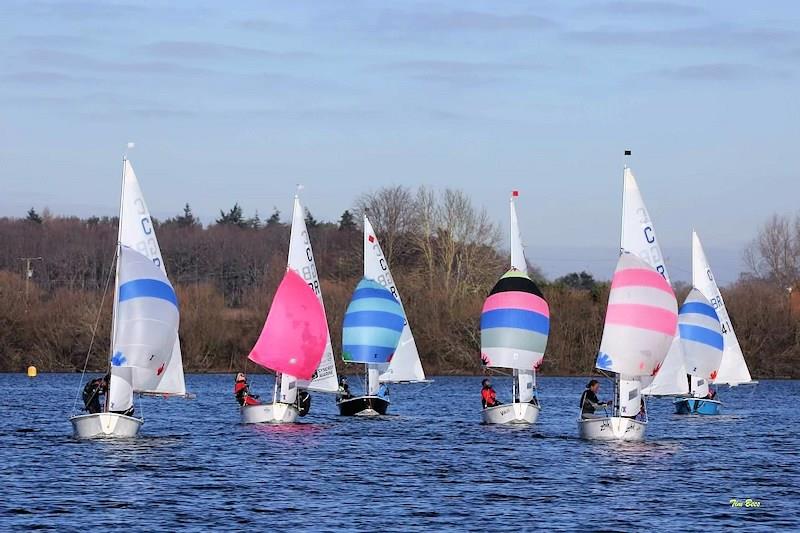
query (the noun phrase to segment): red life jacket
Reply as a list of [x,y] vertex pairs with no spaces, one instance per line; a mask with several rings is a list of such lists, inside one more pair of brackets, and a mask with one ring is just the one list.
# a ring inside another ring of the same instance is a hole
[[481,392],[482,397],[487,407],[490,407],[496,404],[496,393],[493,388],[484,388]]

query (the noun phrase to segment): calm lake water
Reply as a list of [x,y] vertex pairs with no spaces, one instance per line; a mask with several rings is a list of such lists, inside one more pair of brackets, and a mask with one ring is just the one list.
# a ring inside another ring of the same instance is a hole
[[[593,443],[577,439],[576,403],[587,378],[541,378],[539,387],[543,410],[538,424],[524,429],[480,425],[480,378],[437,378],[434,384],[393,387],[391,416],[374,419],[338,417],[332,396],[315,394],[311,414],[294,426],[240,426],[230,375],[188,375],[187,383],[197,400],[144,399],[139,408],[147,420],[138,439],[79,441],[72,438],[67,415],[77,392],[78,374],[45,374],[31,380],[20,374],[0,374],[0,528],[69,530],[124,529],[128,531],[289,530],[429,531],[434,530],[693,530],[734,526],[752,530],[800,528],[800,381],[762,381],[757,387],[721,388],[726,413],[716,418],[673,416],[671,401],[651,401],[647,442],[635,444]],[[271,378],[253,375],[253,389],[271,395]],[[731,508],[731,498],[760,500],[759,508]],[[499,377],[493,381],[502,399],[509,399],[510,381]],[[600,396],[606,398],[612,389],[606,382]]]

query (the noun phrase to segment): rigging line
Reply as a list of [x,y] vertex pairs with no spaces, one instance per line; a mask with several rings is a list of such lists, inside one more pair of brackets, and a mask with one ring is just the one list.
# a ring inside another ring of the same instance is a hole
[[92,335],[82,371],[79,384],[72,407],[72,413],[75,413],[75,409],[83,382],[96,335],[97,330],[101,316],[104,302],[106,297],[108,288],[110,283],[111,276],[114,271],[114,258],[117,252],[116,248],[115,248],[106,282],[94,326],[92,331]]
[[[140,417],[144,423],[144,419],[145,420],[143,404],[144,404],[143,398],[141,394],[138,394],[139,406],[140,414],[139,419]],[[134,414],[136,413],[132,413],[132,417]]]

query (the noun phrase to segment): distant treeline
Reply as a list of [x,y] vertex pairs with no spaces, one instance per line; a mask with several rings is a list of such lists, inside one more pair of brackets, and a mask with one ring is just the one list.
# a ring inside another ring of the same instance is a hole
[[[352,290],[362,275],[361,213],[367,208],[401,294],[426,371],[429,375],[481,373],[479,319],[484,298],[508,264],[507,252],[496,245],[506,242],[498,226],[461,191],[449,190],[439,193],[423,188],[390,187],[363,196],[335,222],[319,222],[308,211],[306,215],[336,353],[341,344],[341,322]],[[32,363],[44,371],[80,371],[89,352],[88,369],[103,370],[107,364],[113,284],[111,280],[117,219],[57,217],[31,209],[25,218],[0,218],[0,371],[20,371]],[[238,204],[223,212],[213,224],[201,226],[187,204],[181,214],[157,224],[157,233],[168,274],[177,291],[181,310],[180,334],[186,371],[229,371],[255,368],[245,360],[261,329],[272,298],[286,266],[289,229],[277,211],[264,221],[257,216],[246,218]],[[800,221],[774,217],[745,252],[750,271],[722,292],[752,373],[757,377],[800,377],[800,327],[791,307],[791,288],[800,274]],[[553,375],[590,374],[600,340],[609,285],[582,271],[547,281],[533,265],[532,276],[541,286],[551,308],[551,332],[542,373]],[[680,301],[688,293],[688,285],[676,287]],[[95,323],[98,335],[89,349]],[[535,248],[528,259],[535,261]]]

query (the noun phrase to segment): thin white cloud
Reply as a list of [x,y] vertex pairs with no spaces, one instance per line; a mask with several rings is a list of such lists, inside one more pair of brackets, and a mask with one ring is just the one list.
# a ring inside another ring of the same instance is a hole
[[142,49],[148,53],[160,57],[167,57],[185,59],[216,59],[238,57],[269,58],[290,59],[294,60],[308,57],[310,54],[303,52],[276,52],[262,49],[211,42],[193,41],[161,41],[142,46]]
[[586,12],[608,14],[619,16],[631,15],[640,16],[694,17],[704,14],[705,10],[697,5],[660,1],[643,1],[622,0],[603,3],[591,3],[579,10]]
[[757,65],[725,63],[710,63],[706,64],[689,65],[657,71],[659,77],[680,81],[717,82],[748,81],[760,81],[764,79],[785,79],[791,77],[790,73],[782,70],[762,67]]

